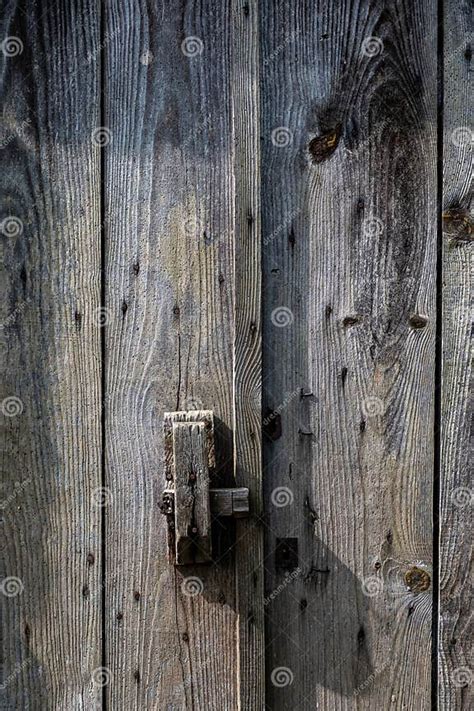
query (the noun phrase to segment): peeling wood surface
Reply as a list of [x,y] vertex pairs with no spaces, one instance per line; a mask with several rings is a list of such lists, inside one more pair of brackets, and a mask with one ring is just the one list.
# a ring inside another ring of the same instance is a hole
[[100,85],[95,57],[100,41],[97,3],[87,1],[43,3],[11,1],[3,4],[0,23],[0,91],[2,110],[0,121],[0,235],[2,254],[0,266],[1,311],[0,352],[0,386],[1,536],[0,590],[2,654],[1,709],[95,709],[102,699],[96,671],[101,665],[100,417],[101,413],[100,366],[100,150],[96,142]]
[[474,633],[472,610],[474,569],[472,556],[473,504],[472,459],[473,452],[472,429],[473,401],[472,397],[474,381],[472,371],[473,344],[472,333],[472,290],[474,270],[472,234],[472,188],[473,166],[472,141],[472,106],[473,102],[472,57],[474,19],[472,4],[466,0],[454,0],[445,4],[444,31],[443,194],[442,293],[442,392],[441,417],[440,538],[439,682],[439,708],[449,710],[473,708]]
[[262,81],[262,175],[264,315],[264,409],[280,414],[281,436],[264,441],[266,536],[267,663],[267,703],[270,709],[430,709],[431,619],[432,521],[437,226],[436,179],[437,67],[436,63],[437,7],[434,1],[401,2],[271,3],[261,5]]

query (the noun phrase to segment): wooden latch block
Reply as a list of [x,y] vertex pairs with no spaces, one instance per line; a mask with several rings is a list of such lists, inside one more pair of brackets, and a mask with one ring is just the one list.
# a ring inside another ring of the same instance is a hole
[[160,509],[168,518],[168,538],[170,559],[178,565],[212,562],[212,546],[211,527],[212,519],[217,516],[245,517],[249,515],[249,492],[247,488],[224,489],[210,488],[211,474],[215,466],[214,421],[212,411],[181,411],[164,414],[165,456],[165,474],[168,487],[164,490]]

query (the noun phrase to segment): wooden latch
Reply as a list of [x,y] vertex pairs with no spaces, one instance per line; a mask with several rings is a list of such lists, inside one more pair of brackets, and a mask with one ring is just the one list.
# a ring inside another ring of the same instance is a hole
[[170,560],[179,565],[212,562],[212,551],[211,525],[213,518],[222,516],[244,517],[249,515],[249,490],[245,488],[218,489],[210,487],[211,476],[215,466],[214,420],[212,411],[181,411],[164,414],[165,456],[165,472],[167,486],[163,493],[160,509],[168,518],[168,539]]

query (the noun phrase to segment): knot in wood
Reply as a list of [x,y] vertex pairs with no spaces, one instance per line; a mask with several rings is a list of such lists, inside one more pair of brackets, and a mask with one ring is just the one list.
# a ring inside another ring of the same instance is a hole
[[429,589],[431,581],[430,575],[424,570],[416,566],[414,566],[405,572],[405,582],[410,590],[415,593],[423,592]]

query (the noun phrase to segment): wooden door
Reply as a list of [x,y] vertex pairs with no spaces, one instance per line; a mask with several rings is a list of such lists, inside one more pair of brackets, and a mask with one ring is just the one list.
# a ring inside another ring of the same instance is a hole
[[[472,707],[471,547],[472,485],[469,468],[472,230],[471,8],[467,0],[384,1],[130,0],[7,1],[1,21],[0,219],[2,291],[0,427],[2,472],[2,650],[1,709],[155,710],[468,709]],[[168,527],[159,505],[165,488],[165,412],[213,411],[216,461],[212,486],[249,489],[250,517],[213,520],[213,563],[175,566],[168,554]]]

